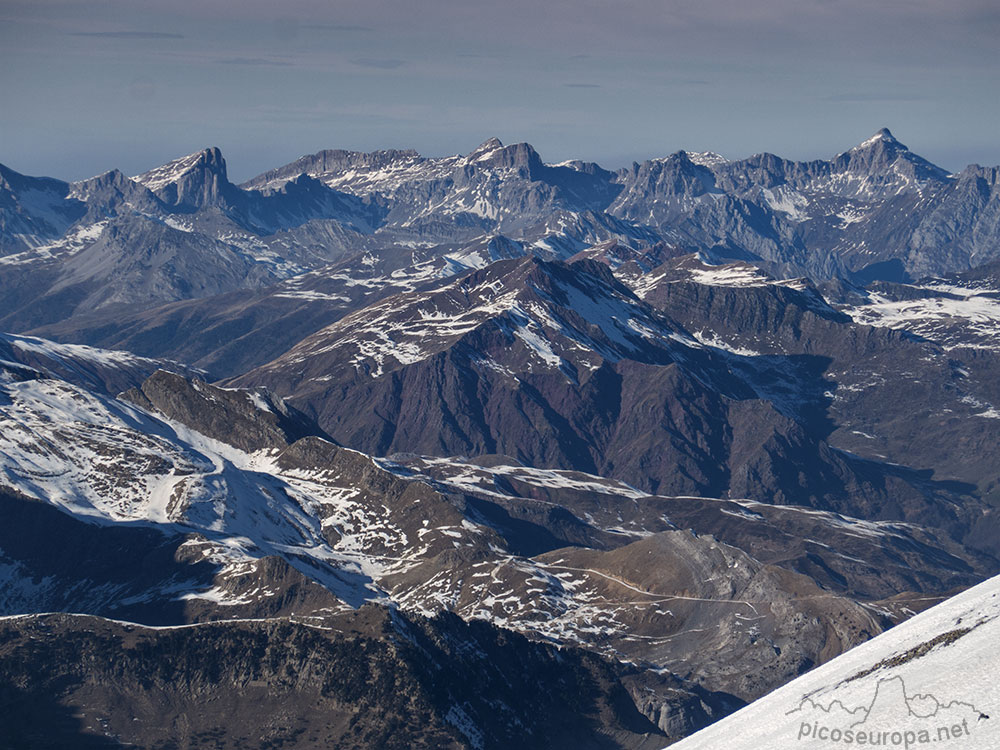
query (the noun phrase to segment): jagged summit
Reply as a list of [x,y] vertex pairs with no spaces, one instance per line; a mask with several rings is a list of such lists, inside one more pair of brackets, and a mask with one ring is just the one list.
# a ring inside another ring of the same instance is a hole
[[469,154],[468,158],[473,159],[478,156],[493,152],[504,147],[503,141],[496,137],[491,137],[481,144]]
[[[830,159],[793,160],[767,153],[730,161],[711,151],[679,151],[613,171],[576,159],[549,165],[529,143],[506,143],[493,136],[468,152],[429,158],[411,150],[325,150],[300,158],[236,186],[230,182],[220,149],[204,148],[129,179],[113,173],[73,184],[37,181],[0,168],[0,253],[29,252],[25,259],[39,263],[53,253],[63,256],[89,245],[104,230],[93,225],[106,220],[159,222],[175,230],[227,243],[252,263],[264,262],[281,277],[364,250],[396,252],[392,248],[437,248],[431,254],[459,254],[499,233],[543,256],[567,258],[604,242],[618,241],[639,252],[658,243],[710,252],[721,260],[754,259],[771,274],[822,279],[860,274],[901,279],[899,265],[911,278],[963,269],[997,256],[996,203],[986,195],[997,189],[993,171],[973,171],[961,180],[909,150],[888,128],[880,128],[870,137]],[[916,217],[911,201],[924,200]]]
[[164,164],[133,177],[134,180],[143,184],[151,190],[156,191],[197,169],[207,169],[219,172],[224,176],[226,175],[226,165],[220,148],[212,146],[172,160]]
[[692,162],[698,165],[710,168],[726,164],[730,161],[720,154],[712,151],[699,152],[689,151],[685,151],[687,158]]
[[193,209],[216,203],[235,188],[228,180],[226,163],[219,147],[210,147],[177,159],[132,178],[152,191],[167,204],[178,208]]

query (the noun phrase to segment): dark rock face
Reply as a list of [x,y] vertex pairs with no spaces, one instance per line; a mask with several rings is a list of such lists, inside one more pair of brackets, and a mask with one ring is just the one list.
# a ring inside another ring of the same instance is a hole
[[69,196],[70,188],[69,184],[59,180],[24,176],[0,164],[0,255],[8,255],[26,250],[34,245],[60,237],[87,211],[83,205]]
[[[351,316],[305,340],[281,358],[234,381],[241,384],[266,384],[312,415],[338,442],[370,454],[476,455],[501,453],[531,466],[568,468],[621,479],[655,494],[748,498],[771,503],[805,505],[872,519],[913,521],[968,532],[976,502],[952,506],[954,488],[927,482],[916,473],[860,459],[833,447],[826,439],[836,428],[827,415],[831,400],[824,377],[832,362],[870,360],[886,347],[908,351],[895,332],[856,326],[827,305],[813,288],[774,287],[727,290],[666,282],[645,289],[642,301],[608,275],[605,266],[583,261],[570,266],[526,260],[501,263],[435,290],[397,298]],[[748,357],[698,345],[687,331],[709,331],[738,343],[752,334],[756,346],[781,354]],[[420,322],[445,314],[450,323],[440,328]],[[926,353],[915,347],[907,356],[915,361]],[[406,352],[404,362],[391,352]]]
[[[992,468],[998,457],[988,445],[998,426],[992,418],[968,419],[963,416],[990,411],[974,405],[994,402],[996,364],[992,326],[969,321],[963,304],[976,316],[995,298],[995,264],[923,286],[878,283],[865,290],[824,289],[839,310],[831,308],[809,281],[796,282],[793,286],[759,282],[742,285],[702,284],[696,280],[706,267],[683,260],[666,264],[649,275],[658,281],[643,287],[644,300],[676,319],[688,329],[723,346],[752,348],[758,352],[757,363],[776,356],[814,362],[813,373],[803,370],[800,377],[814,381],[813,402],[806,401],[810,430],[826,437],[832,446],[871,460],[885,460],[934,474],[934,478],[965,483],[952,489],[979,494],[993,502],[996,477]],[[872,305],[898,307],[896,327],[859,325],[868,320],[879,322],[878,316],[865,317]],[[946,481],[938,488],[948,490]]]
[[228,202],[234,196],[238,194],[228,180],[226,165],[220,150],[215,146],[158,168],[152,172],[138,178],[138,182],[155,184],[153,191],[165,204],[179,209],[193,211],[204,206]]
[[723,696],[687,691],[674,681],[672,706],[660,709],[670,733],[663,732],[636,710],[622,681],[639,690],[640,671],[619,669],[583,651],[557,651],[482,623],[467,624],[448,616],[429,621],[414,620],[381,608],[368,608],[329,620],[324,627],[310,627],[292,621],[221,623],[159,631],[78,616],[54,615],[4,621],[0,657],[5,675],[4,699],[11,712],[1,732],[5,742],[34,747],[98,747],[134,744],[149,747],[280,747],[289,743],[302,748],[510,747],[513,743],[530,748],[654,748],[690,730],[720,708],[737,705]]
[[229,605],[221,611],[208,600],[184,597],[182,593],[202,591],[216,586],[237,598],[246,594],[248,580],[227,580],[222,565],[199,554],[204,537],[152,524],[120,525],[96,524],[53,508],[50,504],[0,488],[0,507],[7,522],[0,534],[0,569],[5,579],[0,601],[2,616],[49,612],[83,613],[157,626],[171,626],[221,618],[287,616],[289,612],[322,610],[342,606],[335,596],[291,567],[285,559],[265,557],[253,565],[251,581],[259,588],[262,583],[272,591],[272,595]]
[[56,509],[47,503],[0,489],[0,504],[5,522],[0,533],[0,559],[5,570],[3,592],[0,596],[0,610],[5,615],[47,611],[86,612],[146,623],[174,623],[185,621],[184,603],[171,600],[166,591],[180,583],[193,587],[210,583],[217,570],[211,563],[190,564],[176,560],[175,555],[186,538],[180,534],[170,534],[154,528],[117,528],[86,523]]
[[140,387],[131,389],[122,394],[123,399],[177,421],[207,436],[248,452],[271,449],[283,449],[306,435],[322,434],[311,421],[279,399],[264,391],[253,392],[222,389],[199,380],[191,380],[160,369],[144,381]]

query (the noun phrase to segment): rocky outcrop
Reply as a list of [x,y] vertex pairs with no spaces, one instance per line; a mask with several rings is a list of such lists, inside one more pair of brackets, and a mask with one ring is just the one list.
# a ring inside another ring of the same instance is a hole
[[410,618],[380,607],[367,607],[353,614],[334,617],[314,627],[293,620],[217,623],[181,629],[155,630],[88,617],[52,615],[3,621],[0,660],[7,678],[1,691],[10,715],[0,731],[3,742],[36,747],[103,747],[121,744],[156,746],[168,742],[175,747],[278,747],[291,743],[300,748],[410,748],[414,747],[505,748],[515,743],[524,748],[656,748],[739,704],[724,696],[686,690],[676,681],[659,694],[662,731],[637,710],[622,682],[642,680],[638,669],[625,670],[579,650],[557,650],[480,622],[467,624],[449,615],[430,620]]
[[130,389],[121,395],[122,399],[181,423],[207,436],[248,452],[283,449],[305,436],[323,434],[312,422],[299,412],[265,390],[255,391],[226,390],[197,379],[192,380],[160,369],[145,380],[139,388]]

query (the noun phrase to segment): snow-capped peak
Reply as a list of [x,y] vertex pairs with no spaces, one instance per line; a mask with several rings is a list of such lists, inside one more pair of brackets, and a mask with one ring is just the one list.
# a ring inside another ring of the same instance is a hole
[[887,145],[893,145],[905,148],[892,134],[888,128],[883,127],[872,136],[851,149],[851,151],[857,151],[865,149],[880,143]]
[[686,151],[686,155],[691,162],[698,165],[710,168],[728,163],[729,160],[717,153],[712,151],[698,152]]
[[484,142],[472,152],[467,157],[469,161],[477,161],[488,157],[497,151],[505,147],[499,138],[493,137]]
[[197,152],[176,159],[132,178],[154,192],[178,180],[184,176],[200,168],[207,168],[218,172],[224,177],[226,173],[226,165],[220,149],[216,147],[209,147]]

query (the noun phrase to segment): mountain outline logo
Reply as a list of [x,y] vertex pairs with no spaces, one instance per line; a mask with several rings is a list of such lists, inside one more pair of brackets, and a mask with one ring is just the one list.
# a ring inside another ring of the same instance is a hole
[[870,703],[851,707],[838,698],[826,704],[804,697],[798,707],[787,712],[789,716],[799,714],[797,737],[800,748],[826,748],[842,746],[895,747],[907,749],[932,744],[936,747],[960,747],[968,743],[970,737],[990,719],[990,715],[964,700],[945,701],[930,693],[909,693],[901,676],[879,679]]

